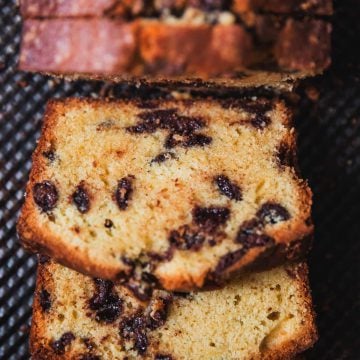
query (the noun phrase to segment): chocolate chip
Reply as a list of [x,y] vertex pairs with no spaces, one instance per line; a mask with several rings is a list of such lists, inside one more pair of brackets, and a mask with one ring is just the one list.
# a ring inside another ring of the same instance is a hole
[[134,348],[139,354],[143,354],[146,352],[148,345],[148,341],[146,331],[146,321],[144,317],[140,314],[136,314],[133,316],[125,319],[121,321],[119,326],[120,334],[124,339],[132,342]]
[[171,152],[165,152],[161,153],[151,160],[151,163],[162,163],[168,160],[173,159],[175,158],[175,154]]
[[85,184],[83,180],[77,187],[75,192],[72,194],[72,198],[73,202],[76,206],[79,212],[83,214],[89,211],[90,207],[90,200],[88,192],[85,187]]
[[237,238],[237,242],[243,244],[245,250],[248,250],[255,247],[261,247],[270,245],[274,244],[274,240],[270,237],[264,234],[258,234],[254,233],[256,234],[252,234],[245,236],[238,236]]
[[154,330],[164,325],[166,321],[168,314],[169,307],[171,303],[172,299],[172,295],[164,291],[158,290],[154,292],[153,297],[150,302],[145,312],[145,316],[147,317],[147,327],[152,330]]
[[157,290],[144,312],[140,311],[133,315],[122,320],[119,325],[119,331],[120,335],[125,341],[129,341],[132,343],[133,347],[140,355],[146,352],[148,345],[148,341],[147,332],[156,329],[164,324],[166,320],[168,312],[168,308],[172,299],[171,295],[164,291]]
[[[177,113],[177,109],[158,109],[160,110],[147,111],[139,114],[138,117],[143,120],[136,125],[127,128],[127,131],[134,133],[153,133],[158,129],[167,130],[170,132],[165,142],[165,147],[169,149],[178,146],[186,147],[201,146],[207,145],[211,143],[212,139],[206,135],[193,133],[206,125],[203,119],[199,117],[184,116]],[[168,159],[168,153],[164,153],[155,158],[152,162],[162,162]]]
[[197,231],[191,228],[187,225],[182,225],[178,230],[174,230],[170,232],[169,239],[170,243],[180,250],[199,250],[203,244],[205,240],[205,236]]
[[39,206],[42,211],[46,212],[50,211],[55,208],[58,200],[58,192],[54,184],[50,180],[46,180],[35,184],[33,188],[33,196],[35,203]]
[[230,180],[227,176],[223,175],[218,175],[220,176],[215,177],[215,181],[221,193],[231,199],[231,200],[240,201],[242,200],[242,192],[239,186],[236,184],[230,181]]
[[173,134],[169,134],[165,140],[165,145],[164,143],[165,148],[170,149],[171,149],[177,146],[182,145],[184,140],[181,136]]
[[156,131],[157,129],[157,125],[154,123],[149,123],[143,122],[131,127],[128,127],[126,130],[131,133],[137,134],[146,133],[152,133]]
[[112,220],[108,219],[105,219],[104,226],[107,228],[111,228],[113,227],[113,223]]
[[170,247],[163,253],[149,252],[146,254],[150,257],[149,258],[156,262],[169,261],[172,259],[173,255],[173,249],[174,248]]
[[135,261],[132,259],[125,256],[122,256],[121,259],[122,262],[126,265],[132,268],[136,267],[135,266]]
[[146,122],[150,122],[159,124],[160,125],[165,122],[171,121],[171,119],[175,117],[177,115],[177,111],[176,107],[171,109],[161,109],[150,111],[143,112],[139,114],[138,115],[139,118]]
[[146,324],[145,320],[142,315],[142,314],[139,313],[131,317],[123,319],[120,324],[120,334],[124,339],[129,340],[133,338],[135,332],[142,330],[142,331],[146,328]]
[[146,270],[151,270],[151,263],[146,261],[138,259],[134,260],[123,256],[121,259],[124,264],[129,268],[122,271],[122,275],[120,281],[123,285],[131,291],[133,295],[141,301],[148,301],[151,297],[154,286],[158,285],[157,278]]
[[262,228],[263,227],[262,222],[255,218],[254,219],[247,221],[246,221],[241,225],[237,235],[236,242],[241,243],[245,242],[247,238],[247,237],[259,234]]
[[95,355],[91,354],[82,354],[81,356],[80,354],[79,360],[101,360],[100,356]]
[[96,321],[101,322],[110,323],[116,320],[119,316],[122,310],[122,301],[113,289],[114,285],[111,281],[99,279],[95,279],[94,282],[95,282],[96,292],[94,296],[89,300],[89,305],[90,309],[96,311],[96,315],[95,317]]
[[181,135],[189,135],[193,133],[195,131],[205,126],[205,124],[203,120],[199,118],[195,117],[192,117],[175,115],[175,116],[168,118],[167,121],[163,121],[162,126],[162,128],[170,130],[172,134],[173,133]]
[[172,294],[177,297],[182,298],[187,298],[191,297],[191,294],[190,293],[182,292],[173,292]]
[[158,110],[145,112],[138,115],[143,121],[143,123],[137,125],[142,125],[141,129],[142,131],[144,127],[151,132],[155,131],[157,129],[161,129],[168,130],[172,133],[183,135],[188,135],[201,128],[205,126],[205,122],[201,118],[197,117],[184,116],[177,114],[177,109],[169,109],[165,110]]
[[120,210],[124,210],[128,207],[128,203],[131,198],[132,192],[133,194],[132,182],[134,178],[134,176],[130,175],[129,176],[122,178],[118,183],[117,190],[116,188],[115,194],[115,198],[117,203]]
[[149,284],[157,284],[158,282],[157,278],[152,274],[148,272],[142,272],[141,276],[141,280]]
[[164,128],[163,125],[165,123],[172,120],[176,115],[178,109],[158,109],[160,110],[149,111],[138,114],[138,117],[143,120],[136,125],[127,128],[126,130],[130,132],[135,134],[146,133],[151,133],[155,132],[159,128]]
[[91,351],[95,349],[96,347],[95,343],[89,338],[83,338],[82,341],[86,347],[87,349],[87,350]]
[[250,121],[251,125],[256,128],[262,130],[269,125],[270,125],[271,121],[270,117],[264,114],[256,114]]
[[70,345],[73,340],[75,340],[75,337],[73,333],[71,332],[66,332],[61,336],[59,340],[55,341],[52,341],[50,344],[51,347],[57,355],[62,355],[66,352],[65,351],[66,346]]
[[276,155],[278,163],[281,167],[292,167],[296,169],[298,172],[297,158],[295,149],[291,147],[286,143],[281,143],[277,150]]
[[226,99],[221,102],[222,106],[226,108],[238,108],[251,114],[250,124],[256,128],[262,130],[269,125],[271,121],[270,117],[265,114],[272,109],[272,105],[271,101],[264,99],[257,99],[256,101],[247,99]]
[[141,301],[145,302],[150,300],[153,292],[154,287],[159,286],[157,278],[151,274],[147,272],[141,272],[141,274],[137,274],[133,278],[129,278],[124,282],[124,286],[129,289],[134,296]]
[[54,150],[50,150],[42,152],[42,155],[50,161],[51,163],[55,161],[56,157],[55,152]]
[[48,311],[51,307],[51,299],[50,294],[46,289],[42,289],[39,294],[39,302],[41,307],[43,311]]
[[212,247],[214,247],[217,243],[217,241],[213,238],[212,238],[208,240],[208,244]]
[[259,211],[256,214],[263,223],[264,225],[269,224],[276,224],[276,223],[289,220],[291,216],[290,215],[287,209],[286,209],[281,205],[276,203],[268,202],[264,204],[263,204]]
[[158,354],[155,356],[155,360],[171,360],[173,359],[170,355]]
[[195,207],[193,211],[192,210],[193,221],[198,225],[209,230],[217,228],[217,227],[226,223],[230,216],[230,209],[223,207]]
[[270,101],[263,99],[255,101],[251,101],[247,100],[242,103],[242,108],[246,111],[252,114],[260,115],[264,114],[272,109],[272,104]]
[[235,242],[243,244],[243,249],[247,251],[252,248],[257,247],[266,246],[274,243],[274,240],[270,237],[266,235],[262,232],[263,224],[260,219],[252,219],[252,220],[244,222],[240,228],[237,234]]
[[106,120],[98,124],[97,128],[95,129],[98,131],[104,131],[109,130],[115,127],[116,124],[114,120],[108,119],[110,120]]
[[129,280],[129,281],[125,283],[126,288],[128,288],[132,293],[135,297],[141,301],[146,301],[150,300],[152,294],[153,288],[147,284],[143,283],[145,282],[137,281]]
[[224,255],[220,258],[218,263],[215,269],[215,275],[223,272],[237,262],[245,255],[246,251],[245,249],[240,249],[233,252]]
[[146,333],[138,332],[135,337],[135,341],[134,348],[139,354],[143,354],[146,352],[148,345],[148,339]]
[[208,136],[201,134],[190,134],[187,139],[183,142],[182,146],[186,148],[191,147],[201,146],[202,147],[206,145],[208,145],[212,142],[212,138]]

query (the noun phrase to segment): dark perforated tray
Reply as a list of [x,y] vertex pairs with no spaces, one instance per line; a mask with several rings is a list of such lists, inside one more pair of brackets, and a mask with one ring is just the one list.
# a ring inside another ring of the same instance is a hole
[[[297,120],[299,135],[300,163],[304,176],[308,178],[314,192],[314,217],[316,228],[314,248],[310,258],[311,280],[321,340],[307,354],[307,359],[360,359],[360,311],[359,307],[360,233],[360,68],[360,28],[359,23],[360,8],[358,0],[339,0],[336,6],[336,15],[334,19],[334,66],[323,77],[309,81],[300,92],[316,96],[315,87],[321,95],[317,104],[303,97]],[[30,167],[30,157],[38,138],[44,106],[48,100],[54,97],[77,96],[96,96],[104,87],[100,84],[85,82],[66,83],[37,75],[24,74],[15,70],[20,38],[21,20],[15,5],[16,0],[0,0],[0,359],[28,359],[28,334],[36,266],[35,258],[24,252],[17,241],[15,229],[16,218],[23,199],[25,185]]]

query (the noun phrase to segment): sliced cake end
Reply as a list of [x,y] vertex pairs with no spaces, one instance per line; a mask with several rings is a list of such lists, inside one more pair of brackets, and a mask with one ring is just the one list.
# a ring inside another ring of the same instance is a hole
[[155,290],[150,300],[146,301],[139,300],[129,289],[121,286],[114,286],[111,282],[90,278],[51,262],[39,266],[31,332],[31,352],[34,359],[158,359],[184,360],[201,359],[260,359],[292,359],[297,354],[312,346],[317,336],[307,278],[307,269],[305,264],[291,265],[256,274],[248,274],[234,279],[221,289],[210,291],[185,294],[172,294],[162,291]]

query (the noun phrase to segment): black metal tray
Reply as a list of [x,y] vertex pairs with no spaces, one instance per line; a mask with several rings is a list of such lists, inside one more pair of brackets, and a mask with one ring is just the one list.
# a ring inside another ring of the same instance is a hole
[[[360,280],[360,111],[360,0],[339,0],[336,4],[336,14],[334,18],[334,65],[324,76],[306,82],[300,90],[303,98],[296,121],[299,133],[300,163],[303,175],[308,178],[314,193],[314,204],[313,211],[316,228],[314,247],[310,259],[311,281],[320,335],[320,340],[305,356],[309,359],[360,359]],[[39,134],[43,110],[47,101],[54,97],[79,96],[94,96],[104,89],[101,84],[81,81],[70,83],[51,79],[43,76],[26,74],[16,71],[20,38],[21,20],[16,7],[16,0],[0,0],[0,359],[28,359],[28,335],[31,313],[32,296],[35,282],[36,260],[21,248],[16,236],[15,225],[24,194],[24,189],[31,164],[30,159]],[[316,98],[319,93],[319,101],[309,100]]]

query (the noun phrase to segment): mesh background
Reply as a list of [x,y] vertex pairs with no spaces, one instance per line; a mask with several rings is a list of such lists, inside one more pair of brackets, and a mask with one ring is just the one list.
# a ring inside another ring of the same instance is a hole
[[[314,193],[314,205],[313,212],[316,229],[314,246],[310,259],[311,282],[321,340],[306,355],[306,359],[360,359],[360,280],[360,99],[360,27],[358,18],[360,14],[360,2],[356,0],[339,0],[335,5],[333,46],[334,58],[333,66],[324,76],[307,81],[299,91],[304,95],[296,120],[299,133],[299,156],[303,175],[308,178]],[[24,190],[31,164],[30,159],[39,134],[44,106],[49,99],[56,97],[79,96],[94,96],[105,89],[102,84],[82,81],[71,83],[16,71],[20,38],[21,22],[15,0],[0,0],[0,359],[28,359],[28,336],[31,313],[32,295],[35,283],[36,261],[20,247],[16,236],[15,223],[23,200]],[[319,101],[314,103],[305,96],[315,89],[320,93]]]

